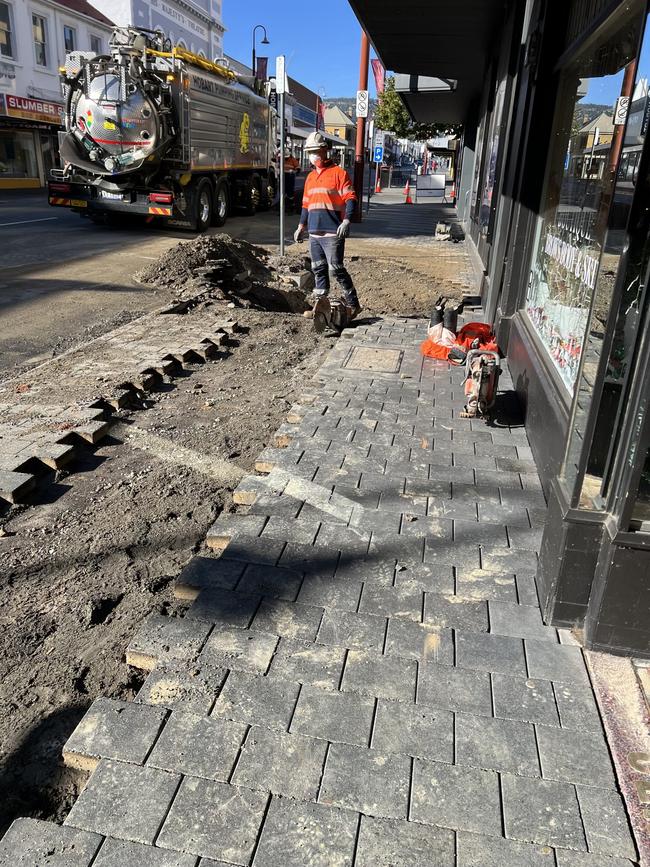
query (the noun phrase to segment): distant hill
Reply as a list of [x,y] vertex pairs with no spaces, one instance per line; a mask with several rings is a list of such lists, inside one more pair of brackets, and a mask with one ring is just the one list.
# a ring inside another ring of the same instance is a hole
[[[354,97],[326,97],[324,101],[328,106],[336,105],[344,112],[355,119],[356,101],[356,96]],[[369,100],[371,114],[373,112],[377,104],[377,100],[371,97]]]

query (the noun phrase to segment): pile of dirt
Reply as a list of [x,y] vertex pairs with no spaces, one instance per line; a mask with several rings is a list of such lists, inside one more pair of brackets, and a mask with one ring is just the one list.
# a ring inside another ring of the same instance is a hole
[[300,265],[295,259],[287,261],[271,254],[263,248],[225,234],[201,236],[190,242],[182,242],[166,252],[156,261],[133,276],[140,282],[169,290],[179,298],[205,293],[217,301],[221,300],[237,307],[252,308],[280,312],[303,313],[307,308],[305,291],[311,288],[311,280],[299,277]]

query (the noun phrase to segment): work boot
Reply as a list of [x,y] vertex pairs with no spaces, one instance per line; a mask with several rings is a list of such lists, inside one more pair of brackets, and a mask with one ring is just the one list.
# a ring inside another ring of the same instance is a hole
[[362,308],[357,297],[351,299],[344,296],[342,296],[339,301],[346,307],[348,318],[351,320],[355,318],[362,310]]

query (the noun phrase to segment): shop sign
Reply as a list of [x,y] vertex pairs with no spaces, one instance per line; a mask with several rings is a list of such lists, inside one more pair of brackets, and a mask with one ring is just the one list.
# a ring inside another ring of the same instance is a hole
[[4,110],[7,116],[54,124],[63,124],[63,108],[59,103],[8,94],[4,94]]
[[599,259],[588,255],[585,251],[576,245],[561,239],[549,231],[546,238],[545,251],[549,256],[568,272],[572,274],[591,290],[595,288]]
[[293,105],[293,115],[295,120],[301,121],[315,128],[316,124],[316,112],[300,104]]
[[187,16],[171,5],[163,0],[149,0],[150,6],[166,18],[176,23],[182,28],[189,32],[193,32],[203,40],[207,40],[208,36],[208,30],[197,21]]

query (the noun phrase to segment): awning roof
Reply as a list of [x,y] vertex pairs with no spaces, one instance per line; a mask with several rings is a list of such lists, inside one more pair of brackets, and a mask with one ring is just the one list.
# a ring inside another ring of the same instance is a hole
[[405,0],[396,7],[392,0],[350,0],[351,5],[386,69],[412,76],[423,76],[455,82],[455,89],[442,92],[401,94],[407,107],[418,121],[464,122],[472,104],[481,95],[490,47],[500,28],[505,0],[455,0],[433,3],[428,0]]

